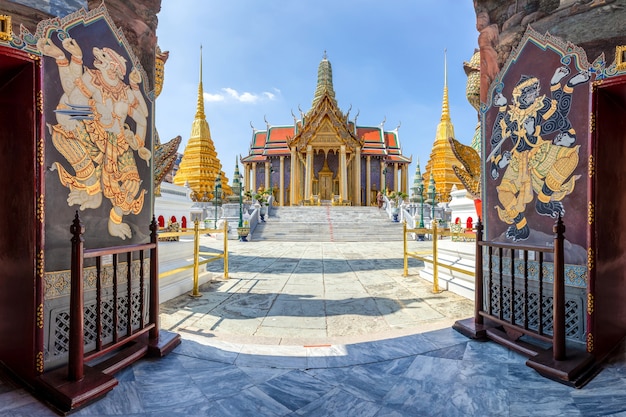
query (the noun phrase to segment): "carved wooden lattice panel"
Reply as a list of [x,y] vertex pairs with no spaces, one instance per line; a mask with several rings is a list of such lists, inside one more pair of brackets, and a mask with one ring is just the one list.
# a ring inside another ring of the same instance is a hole
[[[522,280],[515,279],[514,306],[515,324],[524,327],[524,303],[527,302],[528,320],[528,329],[538,332],[539,328],[540,312],[544,335],[552,336],[553,308],[552,284],[544,284],[542,293],[541,308],[539,310],[539,284],[531,280],[528,284],[528,294],[526,298]],[[584,342],[585,338],[585,312],[583,290],[576,288],[566,287],[565,296],[565,316],[566,338]],[[484,310],[499,318],[501,310],[503,320],[511,322],[511,285],[509,277],[503,277],[502,290],[502,298],[500,298],[500,280],[489,280],[489,276],[485,273],[485,291],[490,292],[484,296],[485,303]]]
[[[67,356],[69,349],[69,325],[70,321],[69,308],[65,307],[51,312],[54,325],[51,335],[51,342],[49,346],[53,347],[48,352],[48,357],[53,363]],[[84,320],[85,354],[96,349],[97,335],[97,314],[95,297],[89,301],[85,301]],[[104,297],[101,304],[102,314],[102,343],[105,345],[113,341],[114,318],[114,302],[112,294]],[[125,293],[118,294],[117,327],[118,335],[122,336],[126,334],[128,323],[128,300]],[[139,330],[141,322],[140,300],[141,296],[139,288],[133,288],[131,295],[132,305],[131,330]],[[146,304],[143,312],[144,322],[148,322],[148,310]],[[144,289],[144,300],[148,299],[147,289]]]

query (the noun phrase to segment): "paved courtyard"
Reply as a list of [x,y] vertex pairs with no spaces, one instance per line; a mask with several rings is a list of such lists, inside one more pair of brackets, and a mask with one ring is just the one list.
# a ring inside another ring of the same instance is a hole
[[[470,317],[473,313],[473,301],[449,292],[433,293],[433,285],[419,277],[418,271],[423,264],[410,258],[408,277],[403,276],[402,241],[381,243],[331,242],[316,243],[306,242],[229,242],[229,255],[230,277],[226,280],[222,279],[222,261],[209,264],[209,270],[214,271],[215,280],[200,287],[201,298],[182,296],[162,304],[161,325],[163,329],[246,343],[280,345],[306,345],[361,342],[411,334],[450,326],[456,319]],[[203,238],[204,247],[218,250],[222,248],[209,239]],[[431,242],[410,242],[414,251],[417,247],[430,248]]]
[[[230,246],[230,278],[202,285],[203,298],[192,298],[185,295],[162,305],[162,328],[178,330],[184,340],[171,354],[159,360],[143,359],[115,375],[120,384],[99,401],[75,412],[76,416],[186,417],[193,416],[360,416],[385,417],[422,416],[626,416],[626,348],[622,347],[609,358],[600,374],[582,389],[574,389],[544,378],[525,365],[525,358],[491,342],[469,340],[449,327],[456,317],[470,317],[473,303],[448,292],[433,294],[431,284],[418,279],[419,262],[411,261],[408,278],[402,277],[402,243],[315,243],[233,242]],[[53,412],[4,375],[0,375],[0,416],[55,416]],[[204,238],[203,247],[210,248],[215,243]],[[412,250],[423,243],[411,242]],[[218,261],[210,267],[220,269]]]

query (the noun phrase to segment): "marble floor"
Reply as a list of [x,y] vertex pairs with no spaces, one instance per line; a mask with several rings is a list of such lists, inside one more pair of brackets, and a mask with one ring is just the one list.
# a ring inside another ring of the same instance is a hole
[[[183,342],[169,355],[160,359],[143,359],[115,375],[120,384],[100,400],[74,412],[75,416],[342,416],[626,416],[626,347],[620,347],[603,366],[601,372],[580,390],[546,379],[524,364],[527,359],[496,344],[470,340],[449,327],[454,318],[469,314],[462,308],[468,302],[451,293],[432,294],[418,276],[421,264],[410,263],[409,277],[402,277],[401,251],[392,244],[371,248],[365,244],[280,244],[262,247],[236,242],[231,247],[231,278],[204,285],[202,301],[185,296],[162,306],[162,328],[179,332]],[[0,416],[55,416],[54,412],[6,376],[0,373]],[[364,255],[365,249],[377,249],[376,258]],[[287,296],[288,305],[280,305],[280,296]],[[291,281],[303,276],[310,278],[304,282]],[[294,324],[303,331],[288,330]]]
[[[525,358],[493,343],[471,341],[449,328],[390,339],[346,345],[292,346],[243,345],[189,335],[168,357],[157,360],[142,360],[117,374],[119,385],[101,400],[75,412],[77,416],[339,416],[626,416],[626,349],[621,349],[605,365],[600,374],[582,389],[574,389],[544,378],[525,365]],[[0,416],[52,416],[56,415],[25,391],[3,377],[0,381]]]

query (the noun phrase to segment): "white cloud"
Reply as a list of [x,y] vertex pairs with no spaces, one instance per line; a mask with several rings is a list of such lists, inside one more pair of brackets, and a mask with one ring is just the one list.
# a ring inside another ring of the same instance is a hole
[[210,102],[215,102],[224,101],[225,97],[223,95],[219,94],[212,94],[204,92],[203,95],[205,101]]
[[[277,94],[269,92],[263,92],[259,94],[248,92],[241,92],[229,87],[221,88],[224,94],[219,93],[215,94],[205,93],[203,94],[205,101],[214,102],[224,101],[228,98],[243,103],[256,103],[262,101],[271,101],[276,100]],[[280,94],[280,90],[273,88],[276,93]]]

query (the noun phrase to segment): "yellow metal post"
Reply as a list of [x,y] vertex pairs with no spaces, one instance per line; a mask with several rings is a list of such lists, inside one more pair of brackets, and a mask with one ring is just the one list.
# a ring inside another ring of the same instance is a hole
[[224,254],[223,252],[224,260],[224,278],[227,279],[229,278],[228,271],[228,223],[225,219],[223,228],[224,234]]
[[199,291],[198,286],[199,288],[199,247],[200,249],[199,240],[199,222],[197,218],[194,222],[194,255],[193,278],[193,290],[191,296],[194,297],[200,297],[203,295]]
[[403,276],[406,277],[408,276],[408,265],[407,244],[407,227],[406,218],[403,223],[403,248],[404,268],[404,272]]
[[439,293],[438,280],[438,265],[437,242],[438,237],[437,234],[437,221],[433,218],[432,223],[433,236],[432,234],[433,242],[433,293]]

